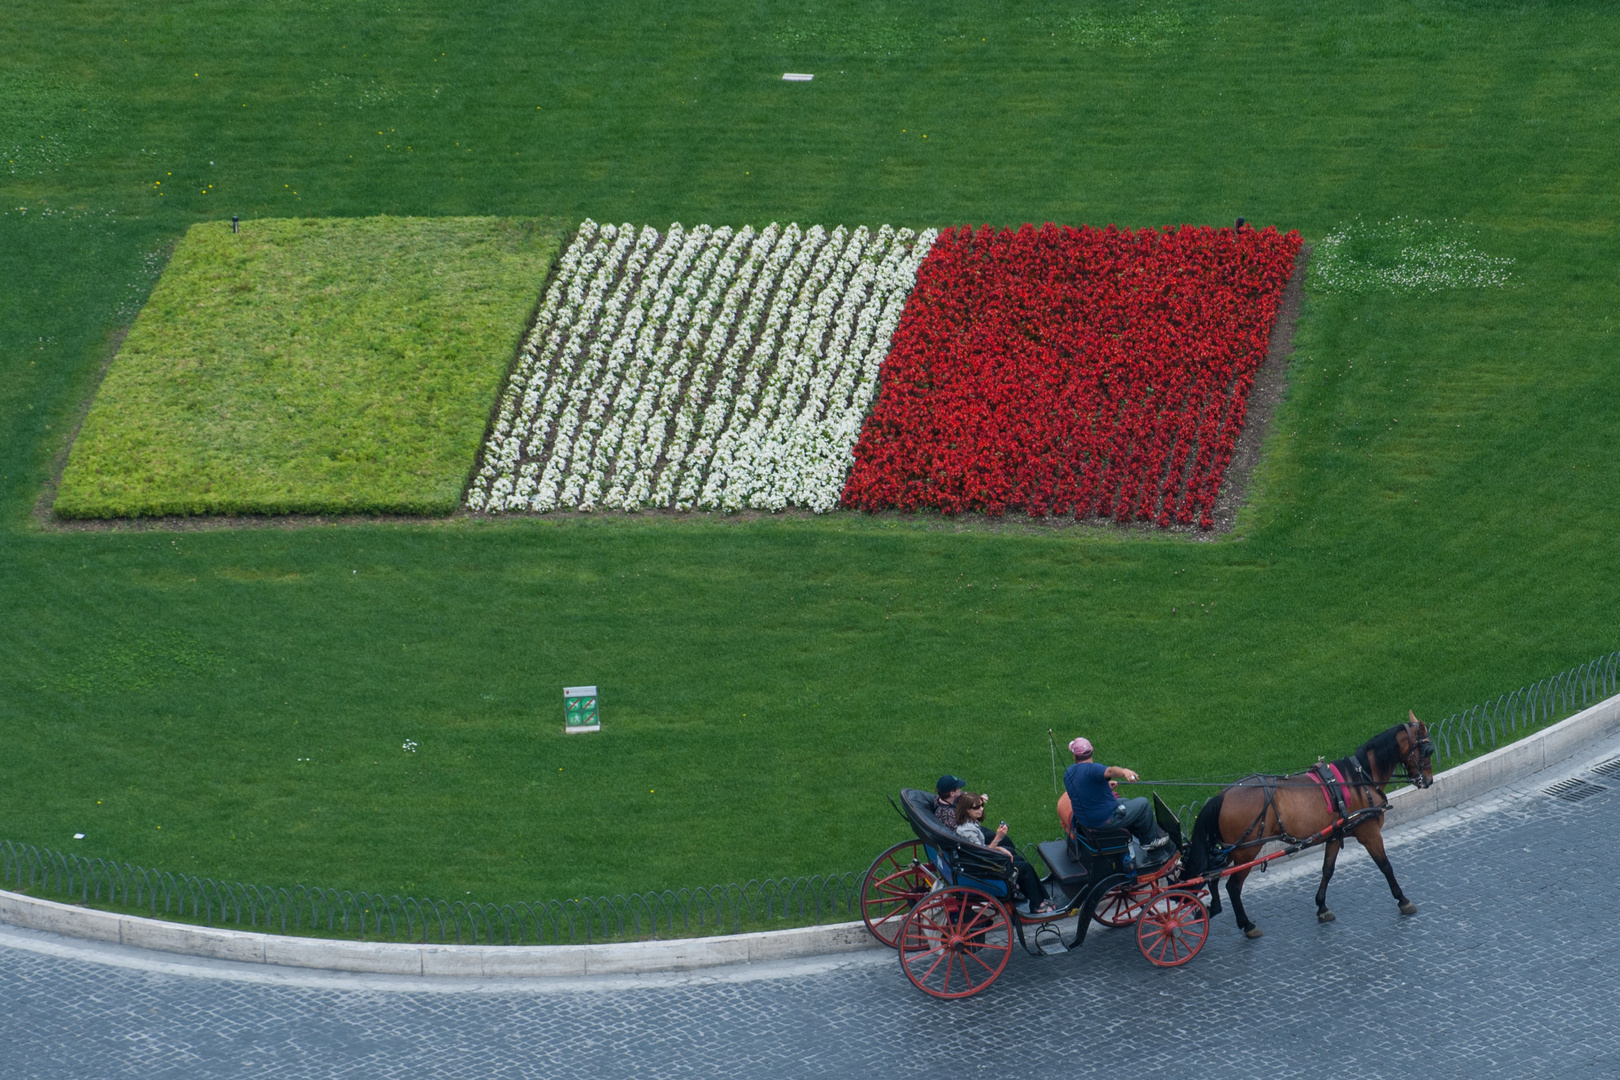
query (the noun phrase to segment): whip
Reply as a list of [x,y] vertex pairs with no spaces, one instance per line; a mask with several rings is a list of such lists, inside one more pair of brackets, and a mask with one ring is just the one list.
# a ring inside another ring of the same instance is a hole
[[1053,730],[1049,727],[1048,732],[1051,751],[1052,768],[1054,787],[1054,794],[1059,794],[1059,789],[1055,750],[1055,736]]

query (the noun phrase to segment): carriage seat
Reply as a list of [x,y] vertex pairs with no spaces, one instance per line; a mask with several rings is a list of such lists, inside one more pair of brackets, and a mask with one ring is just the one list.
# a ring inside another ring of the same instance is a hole
[[1001,898],[1009,895],[1012,864],[996,851],[970,842],[939,824],[933,813],[934,795],[915,789],[902,789],[902,797],[905,813],[936,867],[948,883],[973,886]]
[[1057,801],[1057,812],[1065,833],[1086,856],[1114,854],[1127,851],[1132,834],[1127,829],[1103,828],[1092,829],[1073,821],[1071,803],[1066,791]]
[[933,812],[934,796],[927,792],[914,789],[903,789],[902,796],[915,830],[921,832],[919,837],[928,846],[953,848],[957,845],[965,843],[955,832],[940,825]]
[[1064,840],[1053,840],[1038,844],[1038,851],[1059,884],[1070,890],[1090,876],[1087,868],[1073,857],[1069,844]]
[[1119,829],[1105,828],[1091,829],[1084,826],[1076,826],[1073,834],[1080,849],[1090,854],[1116,854],[1128,850],[1132,835],[1128,829]]
[[903,789],[902,794],[914,827],[927,847],[968,854],[996,866],[1004,857],[994,849],[968,841],[955,832],[940,825],[933,812],[934,797],[928,793],[914,789]]

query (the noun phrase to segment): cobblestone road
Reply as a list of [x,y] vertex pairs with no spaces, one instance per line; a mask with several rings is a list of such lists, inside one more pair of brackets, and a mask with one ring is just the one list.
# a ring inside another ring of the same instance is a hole
[[[1331,900],[1339,921],[1319,926],[1313,917],[1314,862],[1255,878],[1250,909],[1267,936],[1245,941],[1225,913],[1203,954],[1182,970],[1151,969],[1126,931],[1098,932],[1075,954],[1038,960],[1017,953],[997,986],[971,1002],[940,1003],[912,990],[889,953],[712,978],[623,983],[445,985],[309,974],[285,980],[202,961],[189,975],[160,959],[8,929],[0,938],[0,1074],[12,1078],[210,1077],[525,1078],[1050,1076],[1169,1077],[1604,1077],[1620,1075],[1620,935],[1615,934],[1620,783],[1586,771],[1599,754],[1487,802],[1393,834],[1390,854],[1419,914],[1401,918],[1376,870],[1354,844],[1341,858]],[[1613,789],[1573,805],[1540,794],[1540,785],[1571,774],[1592,777]]]

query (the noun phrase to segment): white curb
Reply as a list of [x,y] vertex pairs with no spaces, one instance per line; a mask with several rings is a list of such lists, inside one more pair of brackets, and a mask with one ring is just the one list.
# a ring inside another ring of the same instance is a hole
[[[442,945],[340,941],[191,926],[142,917],[119,915],[0,890],[0,922],[29,929],[159,951],[274,966],[392,975],[490,977],[570,977],[687,971],[720,965],[752,964],[881,948],[860,922],[711,937],[597,944],[532,946]],[[1407,823],[1454,806],[1541,771],[1578,753],[1584,746],[1620,731],[1620,694],[1563,721],[1435,776],[1430,789],[1403,788],[1392,793],[1385,827]]]
[[453,945],[342,941],[193,926],[143,917],[119,915],[0,890],[0,923],[133,947],[240,962],[376,974],[502,977],[613,975],[680,971],[725,964],[758,963],[847,952],[879,946],[860,922],[711,937],[577,945]]

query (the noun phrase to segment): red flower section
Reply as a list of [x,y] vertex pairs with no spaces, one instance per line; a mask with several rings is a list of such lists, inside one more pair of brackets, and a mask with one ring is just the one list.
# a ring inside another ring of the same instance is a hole
[[855,508],[1028,513],[1213,526],[1214,499],[1243,423],[1247,395],[1267,349],[1277,310],[1301,243],[1298,233],[1184,227],[1161,232],[1027,225],[1015,231],[962,228],[943,232],[922,264],[884,365],[878,401],[860,436],[842,501]]

